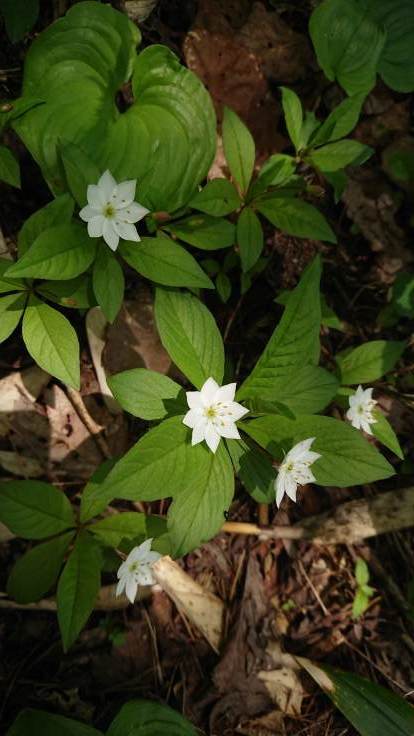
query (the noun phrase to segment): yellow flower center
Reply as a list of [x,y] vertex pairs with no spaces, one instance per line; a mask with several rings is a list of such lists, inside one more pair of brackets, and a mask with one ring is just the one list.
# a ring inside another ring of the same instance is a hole
[[212,406],[205,409],[205,416],[210,419],[214,418],[217,416],[217,412],[214,406]]
[[105,217],[110,218],[114,217],[115,213],[116,213],[115,209],[111,204],[107,204],[104,208],[104,215]]

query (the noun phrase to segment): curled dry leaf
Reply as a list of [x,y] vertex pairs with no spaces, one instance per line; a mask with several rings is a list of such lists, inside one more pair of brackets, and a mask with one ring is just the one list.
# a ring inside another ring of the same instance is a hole
[[1,467],[8,472],[24,478],[37,478],[43,475],[44,471],[43,467],[37,459],[32,457],[28,457],[19,453],[6,451],[0,451],[0,467]]
[[215,651],[219,651],[222,634],[224,605],[220,599],[207,591],[194,580],[175,563],[169,556],[165,556],[153,564],[152,569],[156,580],[165,592],[174,602],[177,607],[200,631]]
[[105,370],[102,364],[102,357],[105,346],[107,329],[109,325],[100,307],[94,307],[88,311],[86,319],[86,329],[90,351],[100,390],[105,404],[111,413],[116,414],[120,414],[122,410],[114,398],[107,383]]

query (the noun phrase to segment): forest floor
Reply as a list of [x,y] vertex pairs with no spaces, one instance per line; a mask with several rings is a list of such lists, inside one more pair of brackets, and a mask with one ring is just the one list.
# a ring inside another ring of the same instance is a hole
[[[187,572],[226,604],[226,637],[218,655],[162,591],[123,610],[97,610],[72,649],[64,655],[54,612],[0,607],[0,721],[6,729],[22,707],[37,707],[66,714],[104,729],[123,702],[137,696],[161,700],[180,710],[207,734],[214,736],[287,734],[297,736],[353,736],[356,732],[311,681],[303,677],[289,680],[284,699],[273,694],[260,676],[280,649],[366,676],[414,701],[414,545],[410,531],[397,531],[354,544],[318,545],[308,542],[223,533],[179,562]],[[323,327],[323,363],[332,367],[334,352],[375,338],[410,339],[414,322],[406,317],[391,325],[383,315],[397,273],[412,268],[412,219],[413,181],[398,181],[387,166],[387,154],[396,147],[413,155],[412,96],[395,93],[379,83],[369,96],[354,136],[375,148],[375,155],[362,169],[352,173],[343,200],[336,205],[321,184],[319,204],[337,232],[338,246],[292,238],[268,228],[266,236],[267,266],[243,298],[237,289],[225,305],[213,293],[208,303],[216,317],[240,381],[257,358],[282,312],[274,298],[281,289],[292,288],[315,253],[321,251],[324,259],[323,294],[338,318],[337,328]],[[247,0],[162,0],[141,26],[144,44],[165,43],[206,82],[218,110],[223,102],[240,114],[257,140],[259,165],[269,154],[288,149],[277,87],[283,84],[296,90],[307,109],[331,109],[340,99],[340,89],[328,82],[316,64],[307,30],[312,1],[251,3]],[[30,374],[34,366],[17,333],[0,348],[0,475],[6,479],[22,474],[22,456],[26,459],[24,473],[64,487],[74,496],[105,457],[62,386]],[[172,368],[154,328],[151,290],[131,271],[128,276],[125,306],[93,357],[111,372],[142,366],[165,372]],[[261,508],[240,488],[229,514],[229,520],[268,525],[293,525],[354,498],[372,498],[381,491],[410,487],[413,483],[414,464],[384,451],[398,472],[391,480],[358,489],[308,488],[299,494],[299,503]],[[103,400],[82,315],[77,326],[82,340],[82,398],[114,456],[123,454],[144,430],[144,424],[124,414],[111,414]],[[20,143],[10,135],[9,141],[22,162],[22,190],[0,186],[1,252],[14,254],[17,233],[26,217],[50,199],[39,172]],[[377,397],[398,435],[406,458],[412,457],[414,431],[412,355],[408,350],[398,370],[376,385]],[[23,60],[31,39],[13,47],[5,40],[0,45],[0,98],[19,94]],[[354,570],[357,557],[368,559],[375,593],[365,614],[356,621],[351,616],[356,587]],[[10,539],[0,544],[0,591],[4,591],[9,570],[28,543]],[[72,3],[46,3],[35,32],[42,29]],[[220,152],[212,168],[215,176],[226,169]],[[20,392],[22,377],[33,384],[30,394]],[[165,512],[159,504],[145,504],[146,511]],[[9,403],[18,396],[13,413]]]

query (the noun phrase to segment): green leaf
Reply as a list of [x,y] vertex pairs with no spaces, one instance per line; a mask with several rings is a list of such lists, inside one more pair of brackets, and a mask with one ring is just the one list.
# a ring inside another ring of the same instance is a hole
[[0,485],[0,519],[15,535],[30,539],[43,539],[67,530],[75,525],[75,520],[71,504],[63,492],[48,484],[38,481],[8,481]]
[[394,475],[394,469],[376,449],[366,441],[360,432],[347,423],[325,416],[307,416],[303,415],[293,420],[279,416],[265,416],[243,423],[243,429],[260,445],[280,460],[287,451],[298,442],[311,437],[316,437],[311,449],[322,455],[311,467],[318,485],[344,487],[369,483]]
[[102,560],[100,550],[95,541],[88,532],[84,531],[78,535],[72,551],[67,561],[59,581],[57,591],[57,599],[58,619],[64,651],[66,652],[76,639],[92,612],[100,587],[100,575]]
[[122,408],[135,416],[145,420],[153,420],[162,419],[169,414],[183,414],[187,409],[186,403],[182,396],[183,392],[181,386],[167,376],[154,371],[141,368],[136,368],[116,374],[108,378],[108,384],[112,392]]
[[262,452],[260,448],[256,446],[250,445],[244,440],[229,440],[226,444],[236,472],[249,494],[259,503],[272,503],[275,498],[275,490],[274,486],[276,475],[270,456]]
[[207,378],[212,377],[221,385],[224,372],[224,348],[222,339],[214,318],[208,309],[195,297],[191,294],[178,291],[158,288],[156,292],[155,307],[155,318],[162,343],[173,361],[197,389],[201,388]]
[[58,715],[39,710],[34,710],[29,708],[20,712],[12,726],[7,733],[7,736],[39,736],[66,736],[103,736],[102,732],[97,730],[92,727],[74,720]]
[[220,217],[231,213],[240,207],[241,201],[239,194],[232,183],[226,179],[222,178],[218,178],[208,182],[204,188],[194,196],[188,205],[202,212],[216,217]]
[[292,198],[283,198],[278,196],[273,199],[259,200],[255,202],[256,209],[270,221],[275,226],[284,232],[297,237],[318,239],[333,243],[336,243],[336,236],[324,217],[316,208],[304,201]]
[[0,105],[0,133],[4,131],[10,123],[25,114],[28,110],[41,104],[43,104],[43,100],[34,98],[25,98],[21,97],[11,101],[9,101]]
[[185,447],[185,462],[190,475],[185,484],[173,494],[173,501],[168,512],[168,527],[175,556],[182,556],[215,536],[219,531],[224,522],[224,513],[228,510],[234,494],[234,476],[231,460],[222,442],[215,453],[211,453],[205,446],[199,445],[192,447],[188,443]]
[[224,107],[224,111],[222,127],[223,147],[226,160],[233,178],[239,187],[242,193],[246,193],[248,189],[253,172],[255,160],[255,144],[251,133],[236,113],[227,107]]
[[27,291],[27,286],[22,280],[14,279],[9,279],[4,275],[6,270],[10,267],[11,263],[10,259],[2,258],[0,256],[0,295],[11,292],[23,291]]
[[357,619],[361,617],[365,612],[369,605],[370,599],[366,592],[360,588],[356,592],[353,602],[352,609],[352,618]]
[[[295,414],[313,414],[324,410],[330,403],[336,395],[339,383],[337,378],[323,368],[311,365],[298,365],[292,373],[274,381],[272,390],[279,400]],[[281,413],[277,409],[275,413]]]
[[406,347],[406,343],[399,341],[374,340],[363,344],[352,350],[340,353],[336,356],[336,360],[342,384],[348,385],[368,383],[377,380],[393,369],[400,358]]
[[193,476],[196,471],[194,460],[198,455],[187,451],[197,449],[190,446],[190,431],[182,423],[182,415],[165,420],[160,424],[147,432],[115,465],[100,488],[99,493],[101,499],[107,499],[106,504],[114,498],[133,500],[151,501],[173,496],[194,482]]
[[401,92],[412,92],[414,88],[414,68],[412,52],[412,47],[414,35],[414,11],[411,0],[372,0],[365,4],[369,10],[369,16],[385,29],[386,33],[385,44],[378,63],[378,71],[385,83],[394,90]]
[[311,165],[323,172],[335,172],[342,169],[351,164],[358,165],[364,163],[373,153],[373,149],[353,139],[346,139],[325,145],[320,148],[311,151],[308,155],[306,159]]
[[78,390],[80,385],[79,344],[75,330],[66,318],[53,308],[43,303],[35,297],[31,296],[24,314],[22,331],[24,342],[28,351],[37,364],[47,372]]
[[200,249],[207,250],[215,250],[229,247],[235,243],[235,226],[226,219],[200,214],[196,214],[182,220],[169,224],[163,226],[163,229],[172,234],[177,238]]
[[133,243],[121,243],[119,252],[129,265],[142,275],[161,285],[170,286],[181,286],[201,288],[214,288],[211,281],[191,254],[168,237],[156,237],[152,238],[143,238],[139,244]]
[[301,135],[303,120],[303,115],[302,106],[299,98],[296,93],[289,89],[281,86],[282,98],[282,105],[287,129],[290,138],[294,146],[296,151],[301,150]]
[[375,86],[378,62],[384,47],[386,34],[382,26],[378,24],[366,10],[366,3],[359,0],[325,0],[313,12],[308,26],[317,57],[318,62],[328,79],[332,81],[337,80],[349,95],[366,94]]
[[276,397],[273,388],[274,383],[283,379],[287,382],[292,376],[297,367],[301,367],[311,362],[317,364],[319,360],[319,337],[321,317],[319,286],[321,271],[320,257],[316,257],[304,272],[298,285],[291,294],[281,319],[253,370],[241,386],[237,394],[238,400],[251,397],[257,397],[270,400]]
[[365,96],[364,94],[359,94],[346,98],[333,110],[311,138],[309,143],[312,147],[336,141],[348,135],[355,127],[358,122]]
[[47,229],[39,235],[26,253],[6,271],[6,276],[19,277],[25,277],[64,280],[73,278],[85,272],[94,260],[96,252],[96,240],[90,238],[85,227],[79,223],[73,223],[54,226]]
[[217,291],[222,301],[226,303],[231,296],[232,286],[230,279],[224,271],[220,271],[217,276],[215,283]]
[[284,154],[274,154],[265,162],[259,173],[258,179],[264,186],[282,186],[288,183],[294,175],[296,170],[296,162],[294,157]]
[[83,524],[106,509],[108,502],[102,495],[101,490],[102,486],[111,470],[115,466],[116,460],[111,458],[105,461],[99,466],[83,489],[81,497],[80,514],[80,521]]
[[324,177],[333,188],[334,192],[334,200],[336,204],[340,201],[343,194],[347,186],[348,178],[344,171],[339,170],[334,172],[323,172]]
[[4,146],[0,146],[0,180],[16,188],[20,188],[21,186],[19,163],[18,162],[10,150]]
[[242,265],[242,269],[244,273],[250,270],[255,264],[259,258],[263,250],[264,238],[261,224],[255,212],[250,207],[245,207],[240,214],[237,223],[237,241],[240,251],[240,256]]
[[355,577],[357,582],[359,586],[366,586],[369,582],[369,569],[366,562],[361,558],[357,558],[355,566]]
[[72,218],[74,209],[74,202],[72,198],[69,194],[63,194],[30,216],[25,222],[19,233],[18,240],[18,246],[19,258],[24,255],[35,241],[44,231],[57,225],[69,224]]
[[[61,144],[76,143],[102,173],[108,168],[117,181],[137,179],[140,184],[137,200],[152,211],[174,211],[188,202],[207,173],[215,153],[216,141],[215,115],[210,97],[200,81],[191,71],[182,66],[176,56],[166,46],[152,45],[136,56],[136,48],[141,36],[138,29],[126,16],[106,4],[95,2],[80,2],[70,8],[65,17],[59,19],[40,34],[31,46],[25,61],[23,87],[25,96],[35,95],[45,100],[46,104],[30,111],[13,125],[39,165],[52,190],[57,193],[65,190],[66,183],[59,156]],[[131,80],[133,102],[123,113],[118,109],[117,98],[119,90]]]
[[23,314],[27,297],[26,294],[17,293],[6,295],[0,297],[0,343],[6,340],[14,331],[18,325]]
[[96,299],[105,316],[110,323],[114,322],[123,302],[124,295],[125,283],[123,271],[115,255],[105,245],[98,248],[93,270],[93,288]]
[[19,41],[30,31],[36,22],[39,14],[39,0],[0,0],[0,12],[4,19],[7,34],[12,43]]
[[196,730],[184,717],[167,706],[145,700],[133,700],[123,706],[108,729],[106,736],[159,736],[197,736]]
[[55,583],[59,574],[66,552],[74,536],[74,532],[69,532],[61,536],[36,546],[20,557],[12,569],[7,584],[7,594],[21,604],[26,604],[40,600],[44,595],[48,593]]
[[146,521],[147,517],[144,513],[132,512],[123,512],[119,514],[112,514],[88,527],[88,530],[107,546],[118,547],[120,543],[124,538],[129,539],[146,535]]
[[389,736],[410,736],[414,731],[414,708],[402,697],[353,673],[348,673],[320,664],[316,665],[302,658],[298,658],[299,662],[306,670],[355,728],[361,736],[378,736],[382,734]]
[[91,279],[89,274],[84,274],[72,279],[65,281],[46,281],[36,286],[36,292],[52,302],[68,308],[85,309],[96,305],[96,301],[92,287]]
[[69,190],[77,203],[81,208],[87,204],[87,189],[89,185],[97,183],[102,173],[100,169],[79,146],[72,143],[68,143],[60,149],[60,156],[62,161],[66,179]]
[[385,446],[389,449],[402,460],[404,460],[404,455],[397,437],[392,427],[380,410],[374,410],[373,413],[376,421],[371,427],[373,435]]

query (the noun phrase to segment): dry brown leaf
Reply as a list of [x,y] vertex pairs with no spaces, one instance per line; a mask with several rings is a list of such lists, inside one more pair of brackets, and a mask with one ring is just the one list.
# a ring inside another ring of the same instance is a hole
[[152,566],[154,577],[167,595],[172,599],[177,607],[200,631],[215,651],[219,651],[221,641],[224,610],[224,605],[221,600],[204,589],[184,571],[169,556],[164,556]]
[[7,471],[12,474],[26,478],[36,478],[42,476],[44,472],[44,467],[36,458],[28,457],[19,453],[6,451],[0,451],[0,466]]
[[26,410],[28,403],[33,404],[36,400],[43,389],[50,380],[50,375],[37,366],[35,366],[20,372],[12,373],[0,380],[0,413],[7,413],[17,411]]
[[258,674],[259,679],[265,684],[270,696],[273,701],[283,713],[292,716],[300,716],[303,697],[303,689],[300,681],[296,673],[291,669],[287,667],[283,667],[279,669],[267,671],[260,671]]
[[244,736],[285,736],[286,732],[284,724],[284,715],[280,710],[275,710],[259,718],[250,721],[238,727],[236,731]]
[[109,325],[100,307],[95,307],[90,309],[86,317],[86,329],[90,352],[92,359],[103,400],[109,411],[114,414],[118,414],[122,413],[122,409],[113,397],[106,380],[106,372],[102,363],[102,358],[106,340],[107,329]]

